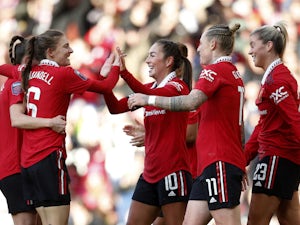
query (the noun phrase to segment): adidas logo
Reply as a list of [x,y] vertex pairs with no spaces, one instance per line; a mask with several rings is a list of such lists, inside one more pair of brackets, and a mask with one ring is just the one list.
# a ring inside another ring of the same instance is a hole
[[175,192],[173,191],[172,191],[167,195],[170,196],[176,196]]
[[210,203],[214,203],[218,201],[213,197],[212,196],[209,202]]
[[254,185],[254,186],[261,187],[262,187],[262,185],[260,181],[257,181]]

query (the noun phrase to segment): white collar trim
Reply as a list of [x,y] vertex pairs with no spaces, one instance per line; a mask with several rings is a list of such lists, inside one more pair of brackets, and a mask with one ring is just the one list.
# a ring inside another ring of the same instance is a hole
[[58,63],[54,61],[48,59],[44,59],[40,61],[39,65],[47,65],[57,67],[59,67]]
[[176,77],[176,72],[174,71],[172,72],[166,76],[158,86],[157,86],[157,82],[154,83],[151,88],[153,89],[154,88],[158,87],[159,88],[163,87],[171,80]]
[[219,63],[222,62],[231,62],[232,64],[232,57],[230,56],[224,56],[220,57],[213,62],[213,64]]
[[264,85],[266,80],[268,76],[272,71],[275,67],[281,64],[282,64],[282,62],[280,58],[277,59],[270,64],[264,74],[262,79],[261,84]]

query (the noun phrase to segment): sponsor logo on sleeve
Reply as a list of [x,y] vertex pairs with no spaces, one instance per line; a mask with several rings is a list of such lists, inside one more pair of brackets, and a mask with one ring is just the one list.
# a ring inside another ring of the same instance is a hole
[[178,91],[180,92],[183,88],[183,86],[179,83],[174,81],[170,81],[172,82],[169,82],[169,84],[174,86],[177,90]]
[[273,99],[274,103],[277,104],[278,104],[289,96],[288,92],[286,91],[284,91],[284,86],[279,87],[281,88],[275,89],[277,90],[270,95],[270,99]]
[[12,83],[11,88],[12,95],[15,95],[16,96],[21,94],[22,93],[21,82],[19,81],[15,81],[17,82]]
[[87,80],[87,78],[81,73],[77,70],[74,70],[75,74],[83,80]]
[[19,65],[17,70],[19,71],[23,71],[25,69],[26,65],[24,64],[20,64],[22,65]]
[[217,73],[211,70],[203,69],[199,77],[199,79],[205,79],[211,82],[213,82],[215,78],[213,77],[217,75]]

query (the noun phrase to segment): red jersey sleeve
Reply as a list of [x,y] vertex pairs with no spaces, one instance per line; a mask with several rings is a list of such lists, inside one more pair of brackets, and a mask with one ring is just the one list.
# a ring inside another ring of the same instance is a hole
[[109,75],[106,79],[102,80],[92,80],[88,79],[85,75],[74,69],[70,67],[59,67],[63,70],[60,72],[64,73],[63,80],[64,78],[63,82],[64,88],[67,93],[72,93],[81,94],[85,91],[89,91],[101,93],[109,93],[115,85],[117,83],[119,76],[119,67],[113,66]]
[[296,139],[300,142],[300,114],[298,110],[299,105],[298,94],[297,92],[292,90],[297,90],[296,86],[295,88],[290,86],[294,83],[288,79],[284,79],[286,80],[277,80],[271,85],[266,85],[266,92],[269,93],[269,98],[274,101],[275,106],[278,110],[281,117],[291,128],[294,135]]
[[109,74],[107,78],[106,79],[96,80],[92,80],[90,88],[87,90],[104,94],[107,93],[111,93],[112,90],[115,86],[118,81],[119,77],[119,73],[120,71],[118,66],[113,66],[111,69]]
[[24,94],[23,93],[21,85],[21,81],[16,80],[11,83],[10,84],[10,95],[9,95],[10,97],[9,106],[14,105],[12,104],[22,103],[23,101]]
[[112,92],[108,94],[104,94],[105,101],[110,113],[113,114],[117,114],[129,111],[129,110],[127,102],[128,98],[123,98],[119,100],[117,99],[115,95]]
[[200,117],[200,108],[196,109],[198,110],[191,111],[189,112],[188,123],[189,124],[194,124],[198,122]]
[[209,65],[202,70],[200,74],[199,79],[195,85],[195,89],[197,89],[203,91],[208,97],[212,96],[215,92],[215,91],[219,89],[219,88],[222,83],[221,81],[222,77],[220,76],[218,76],[218,70],[220,67],[219,68],[214,65],[216,64],[211,64],[213,65]]
[[250,165],[249,164],[255,157],[258,153],[259,146],[258,137],[259,133],[261,129],[261,122],[259,121],[252,133],[250,137],[245,146],[245,150],[244,153],[246,160],[246,165]]
[[187,86],[186,85],[183,81],[178,78],[174,78],[173,80],[168,82],[164,87],[159,88],[151,88],[151,87],[153,83],[150,83],[145,85],[140,82],[130,73],[126,70],[125,70],[121,72],[121,76],[126,82],[132,90],[133,92],[138,93],[142,93],[147,95],[168,96],[180,95],[184,94],[185,95],[189,93],[185,90],[188,90],[183,86]]
[[8,64],[4,64],[0,66],[0,75],[2,75],[9,78],[16,79],[20,79],[21,75],[21,71],[23,70],[24,66],[25,65],[16,65]]

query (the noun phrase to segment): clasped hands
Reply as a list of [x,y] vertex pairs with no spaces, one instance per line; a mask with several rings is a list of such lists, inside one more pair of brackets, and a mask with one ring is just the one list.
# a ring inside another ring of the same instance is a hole
[[121,50],[118,46],[116,49],[117,52],[111,52],[109,56],[105,61],[100,71],[100,75],[104,77],[107,77],[110,71],[112,66],[118,66],[120,67],[120,71],[126,70],[125,61],[126,54],[123,52]]
[[129,95],[128,101],[127,102],[129,110],[130,108],[131,110],[137,108],[135,107],[139,107],[143,106],[148,105],[148,100],[149,96],[144,94],[139,93],[136,93]]

